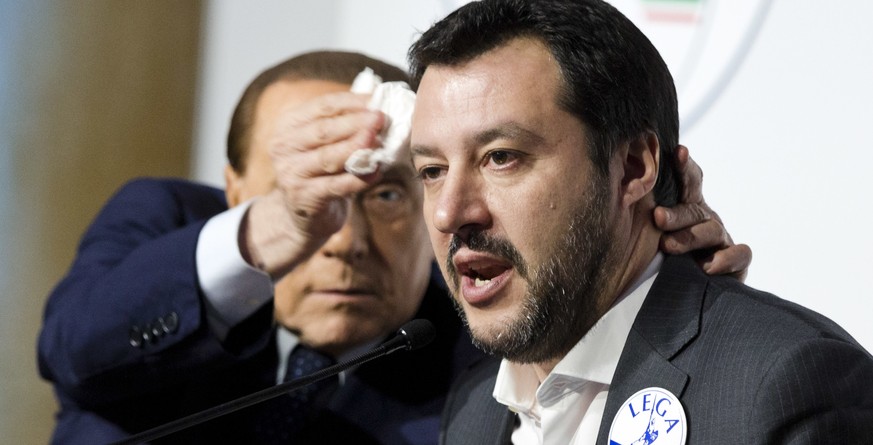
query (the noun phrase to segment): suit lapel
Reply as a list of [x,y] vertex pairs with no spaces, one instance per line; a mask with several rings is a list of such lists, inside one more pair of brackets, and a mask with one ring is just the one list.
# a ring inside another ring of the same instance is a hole
[[693,260],[689,256],[666,257],[656,280],[648,294],[630,332],[617,366],[609,392],[596,444],[606,442],[612,422],[626,400],[640,390],[651,387],[658,387],[668,390],[681,399],[688,377],[686,373],[672,365],[670,359],[698,335],[703,296],[708,279]]

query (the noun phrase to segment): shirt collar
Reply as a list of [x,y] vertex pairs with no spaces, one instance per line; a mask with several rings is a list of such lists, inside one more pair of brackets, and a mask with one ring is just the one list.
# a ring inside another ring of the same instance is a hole
[[616,301],[610,309],[555,367],[542,384],[538,381],[532,365],[513,363],[504,359],[500,365],[493,395],[498,402],[517,412],[528,412],[534,407],[538,398],[542,399],[557,379],[563,382],[560,386],[563,391],[576,390],[587,382],[592,381],[608,385],[610,384],[626,340],[638,312],[657,274],[663,260],[663,254],[658,253],[639,277]]

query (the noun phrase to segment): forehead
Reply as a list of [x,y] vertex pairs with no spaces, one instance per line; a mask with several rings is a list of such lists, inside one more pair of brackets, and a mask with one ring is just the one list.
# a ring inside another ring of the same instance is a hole
[[273,130],[274,123],[283,113],[319,96],[331,93],[346,91],[350,90],[350,85],[330,81],[316,80],[299,80],[289,81],[281,80],[273,83],[266,87],[258,99],[254,113],[254,120],[250,131],[252,136],[249,144],[247,169],[257,169],[259,174],[266,174],[268,170],[262,164],[269,164],[268,141]]
[[413,119],[412,138],[414,153],[419,150],[418,144],[434,142],[444,136],[462,133],[477,135],[480,139],[483,134],[503,128],[515,131],[538,129],[545,130],[548,125],[547,116],[562,112],[558,105],[557,99],[561,78],[558,66],[547,47],[538,39],[524,37],[514,39],[467,62],[456,66],[432,65],[426,69],[419,86]]
[[261,120],[271,118],[283,108],[292,108],[312,99],[330,93],[350,90],[350,85],[326,80],[281,80],[271,84],[265,88],[258,100],[256,108],[256,126]]

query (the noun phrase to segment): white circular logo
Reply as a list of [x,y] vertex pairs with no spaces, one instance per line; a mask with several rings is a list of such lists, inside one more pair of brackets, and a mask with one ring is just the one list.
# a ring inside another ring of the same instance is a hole
[[664,388],[651,387],[642,390],[630,397],[620,408],[612,423],[609,434],[609,445],[646,445],[655,443],[659,445],[684,445],[687,437],[687,424],[684,409],[676,396]]

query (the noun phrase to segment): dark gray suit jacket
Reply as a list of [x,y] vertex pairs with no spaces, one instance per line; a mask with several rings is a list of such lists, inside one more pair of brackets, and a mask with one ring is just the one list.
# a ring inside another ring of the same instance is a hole
[[[656,387],[667,389],[681,399],[687,418],[687,444],[749,444],[804,443],[873,444],[873,358],[844,330],[824,316],[774,296],[750,288],[728,277],[707,277],[689,256],[667,257],[635,321],[620,358],[610,389],[597,442],[607,444],[610,424],[627,399],[643,388]],[[442,423],[441,444],[507,444],[516,417],[491,397],[499,361],[492,358],[475,365],[456,384],[449,396]]]

